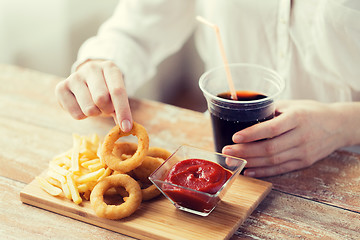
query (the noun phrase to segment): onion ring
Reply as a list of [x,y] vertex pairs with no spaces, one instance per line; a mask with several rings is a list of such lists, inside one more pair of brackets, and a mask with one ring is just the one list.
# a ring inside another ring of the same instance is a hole
[[[138,146],[136,143],[130,142],[118,142],[114,144],[113,153],[114,155],[118,157],[122,157],[126,158],[127,156],[125,155],[131,155],[135,154],[136,150],[137,150]],[[147,156],[158,158],[165,160],[169,157],[170,157],[171,153],[165,149],[158,147],[149,147],[147,152]]]
[[[142,197],[142,201],[147,201],[152,199],[160,195],[160,192],[155,185],[151,185],[145,188],[144,189],[141,183],[142,182],[137,181],[140,187],[141,187]],[[121,197],[126,198],[129,196],[129,195],[125,188],[121,187],[116,187],[118,188],[114,188],[116,192],[117,195],[118,193]]]
[[139,180],[144,184],[151,184],[150,180],[147,178],[165,161],[161,160],[163,159],[146,156],[143,161],[143,162],[140,166],[135,169],[131,171],[131,175],[137,180]]
[[[143,201],[146,201],[156,197],[156,196],[160,195],[160,191],[158,190],[156,186],[151,183],[148,178],[171,154],[170,152],[162,148],[158,147],[150,147],[147,152],[147,156],[144,157],[142,164],[131,171],[127,172],[128,174],[136,180],[138,180],[141,187]],[[113,146],[112,154],[117,157],[123,160],[123,161],[127,161],[127,159],[131,159],[138,149],[138,145],[136,143],[128,142],[116,142]],[[121,188],[116,188],[116,191],[123,197],[127,196],[125,189]],[[115,171],[114,174],[118,174],[124,171]]]
[[147,201],[152,199],[160,195],[161,193],[159,189],[154,185],[152,185],[146,188],[142,189],[141,188],[142,196],[142,201]]
[[138,147],[139,146],[135,143],[131,142],[116,142],[114,145],[113,152],[112,150],[113,155],[118,157],[124,160],[131,157],[133,155],[134,155]]
[[[142,195],[142,201],[147,201],[156,197],[161,193],[156,186],[151,183],[148,178],[151,174],[154,171],[163,163],[162,159],[150,157],[146,156],[144,159],[143,164],[138,167],[127,174],[131,177],[137,181],[141,189]],[[123,197],[128,197],[128,193],[125,188],[121,187],[116,187],[116,193]],[[116,171],[115,170],[113,174],[122,174],[120,173]]]
[[148,178],[164,161],[162,160],[163,159],[146,156],[143,161],[142,165],[131,171],[131,173],[130,173],[135,179],[140,181],[140,186],[144,186],[146,187],[141,187],[142,195],[142,200],[145,201],[149,200],[156,197],[157,196],[161,193],[156,186],[152,184]]
[[162,148],[158,147],[150,147],[148,150],[147,156],[158,158],[160,158],[164,160],[165,160],[170,157],[171,153],[168,151]]
[[[115,187],[116,193],[117,194],[118,194],[122,197],[124,198],[129,197],[129,194],[124,187],[117,187],[116,189]],[[139,185],[140,187],[140,184]]]
[[[97,216],[110,219],[119,219],[124,218],[129,216],[136,211],[139,207],[141,203],[142,199],[142,193],[139,184],[132,178],[128,175],[124,174],[117,174],[106,177],[96,184],[90,195],[90,201],[93,208]],[[125,202],[119,205],[109,205],[104,202],[104,195],[106,191],[113,187],[124,187],[129,195],[125,200]]]
[[[106,136],[103,143],[102,148],[101,155],[107,166],[114,170],[124,173],[129,172],[142,164],[143,159],[146,155],[149,148],[149,138],[145,128],[139,124],[134,121],[133,126],[131,131],[127,133],[123,132],[118,125],[113,128]],[[136,151],[131,158],[129,158],[123,161],[119,157],[114,155],[113,151],[116,141],[120,138],[125,136],[129,136],[131,134],[138,138],[138,146]]]

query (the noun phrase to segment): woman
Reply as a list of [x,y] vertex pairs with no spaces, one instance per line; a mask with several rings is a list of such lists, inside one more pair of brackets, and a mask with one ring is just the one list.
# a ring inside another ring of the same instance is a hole
[[132,128],[132,118],[128,102],[128,95],[132,93],[156,72],[156,66],[169,55],[179,50],[192,33],[195,32],[196,44],[206,69],[222,65],[222,61],[217,45],[213,30],[196,22],[195,17],[200,15],[219,26],[222,36],[226,54],[229,62],[242,62],[258,64],[275,70],[285,79],[286,87],[281,100],[277,104],[277,117],[235,133],[233,137],[234,144],[223,147],[223,153],[245,158],[249,161],[244,175],[255,177],[271,176],[307,167],[341,147],[360,144],[360,48],[360,3],[355,0],[277,0],[263,1],[241,0],[192,0],[170,1],[164,0],[148,1],[122,0],[119,4],[113,16],[101,26],[98,35],[86,41],[79,51],[78,59],[73,68],[73,74],[57,86],[56,93],[60,103],[75,119],[81,119],[102,114],[113,114],[115,121],[126,132]]

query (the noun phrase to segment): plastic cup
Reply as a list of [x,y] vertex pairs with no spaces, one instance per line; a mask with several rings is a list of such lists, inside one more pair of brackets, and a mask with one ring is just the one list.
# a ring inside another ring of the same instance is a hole
[[280,95],[284,88],[285,84],[279,74],[272,70],[258,65],[238,63],[228,65],[230,70],[236,91],[238,96],[238,100],[227,99],[217,96],[220,94],[229,92],[229,87],[226,78],[226,74],[224,66],[212,69],[202,74],[199,81],[199,85],[207,101],[208,109],[210,113],[212,124],[215,148],[216,152],[221,152],[224,146],[234,144],[232,140],[233,134],[237,132],[253,125],[273,118],[275,114],[274,100]]

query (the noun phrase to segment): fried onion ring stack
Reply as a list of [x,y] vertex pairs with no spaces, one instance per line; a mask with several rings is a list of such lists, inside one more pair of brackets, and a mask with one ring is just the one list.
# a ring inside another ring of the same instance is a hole
[[[171,154],[167,150],[156,147],[149,148],[149,138],[144,127],[134,121],[132,130],[128,133],[122,132],[119,126],[115,126],[106,136],[103,143],[101,153],[101,157],[108,167],[114,171],[111,176],[106,177],[97,184],[91,193],[90,198],[91,204],[95,212],[98,216],[113,219],[120,219],[129,216],[139,208],[141,201],[146,201],[155,198],[161,193],[148,179],[151,173],[157,169]],[[114,188],[117,194],[123,197],[124,202],[119,205],[109,205],[104,202],[103,196],[108,190]],[[119,138],[130,135],[131,134],[138,138],[138,144],[129,142],[117,142]]]

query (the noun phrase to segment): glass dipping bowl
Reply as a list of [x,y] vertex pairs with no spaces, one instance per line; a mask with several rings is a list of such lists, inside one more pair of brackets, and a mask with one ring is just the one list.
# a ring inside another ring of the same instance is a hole
[[[214,210],[234,181],[246,164],[246,160],[214,152],[209,151],[186,145],[182,145],[156,170],[149,176],[150,180],[174,206],[178,209],[202,216],[207,216]],[[195,190],[190,188],[170,183],[165,181],[172,167],[178,162],[187,159],[200,159],[214,162],[220,165],[225,169],[232,173],[231,177],[225,182],[217,192],[212,194]]]

